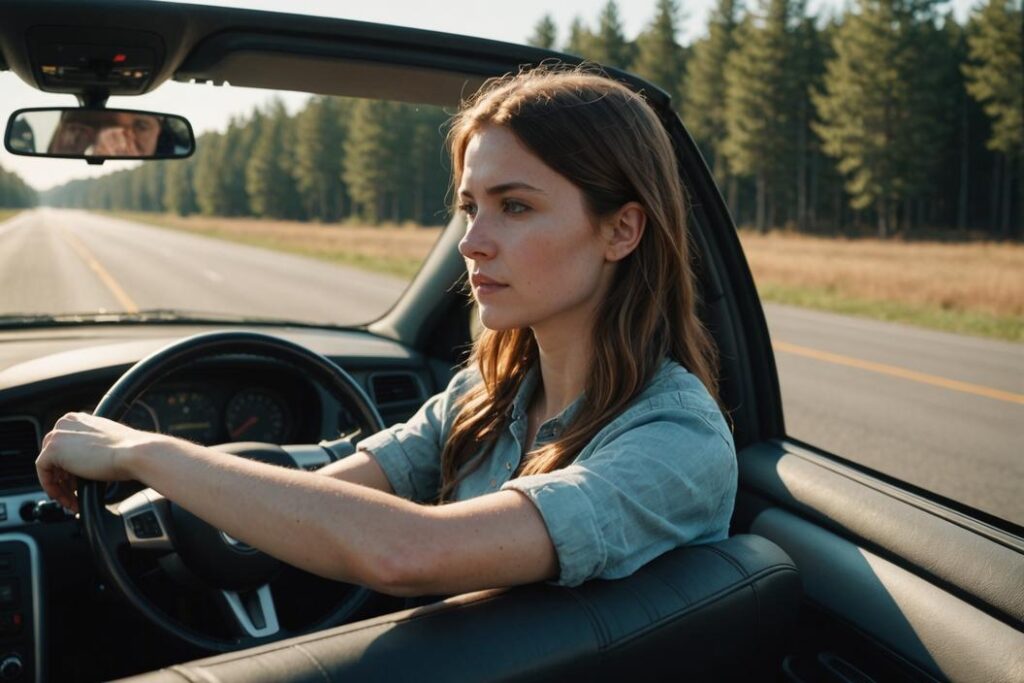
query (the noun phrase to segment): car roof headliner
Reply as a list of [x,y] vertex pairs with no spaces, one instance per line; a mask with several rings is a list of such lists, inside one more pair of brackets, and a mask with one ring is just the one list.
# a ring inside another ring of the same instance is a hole
[[[453,106],[477,89],[486,78],[518,69],[519,64],[535,63],[554,57],[575,64],[580,58],[534,47],[452,34],[365,22],[254,10],[171,3],[116,0],[72,1],[6,0],[0,4],[0,69],[10,69],[35,89],[86,95],[88,85],[57,90],[43,86],[31,62],[39,35],[67,37],[78,44],[126,31],[153,37],[160,57],[152,79],[143,92],[152,90],[168,79],[339,95]],[[668,95],[650,84],[619,71],[607,69],[614,76],[645,92],[652,104],[667,105]]]

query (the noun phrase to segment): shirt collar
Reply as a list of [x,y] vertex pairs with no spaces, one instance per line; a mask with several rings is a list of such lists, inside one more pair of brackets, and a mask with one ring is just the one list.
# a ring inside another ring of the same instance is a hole
[[[539,361],[535,361],[527,371],[514,399],[510,411],[513,422],[520,419],[526,420],[529,405],[540,379]],[[558,414],[545,423],[551,422],[557,432],[561,432],[564,427],[570,423],[582,407],[584,396],[583,392],[577,398]]]

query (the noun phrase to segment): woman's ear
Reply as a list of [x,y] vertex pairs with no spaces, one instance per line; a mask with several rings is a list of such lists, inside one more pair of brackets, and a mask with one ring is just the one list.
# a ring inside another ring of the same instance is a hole
[[603,234],[606,240],[605,259],[612,262],[621,260],[634,251],[643,235],[646,226],[647,212],[640,203],[632,201],[625,204],[607,219],[603,227]]

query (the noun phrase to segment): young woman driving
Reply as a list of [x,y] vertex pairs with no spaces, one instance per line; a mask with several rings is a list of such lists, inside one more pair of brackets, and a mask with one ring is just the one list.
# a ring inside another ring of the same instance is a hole
[[733,438],[716,398],[715,352],[695,312],[695,288],[681,186],[670,139],[645,99],[621,84],[591,70],[545,67],[490,80],[455,116],[449,138],[458,208],[467,218],[460,246],[483,328],[466,363],[443,392],[429,399],[410,420],[363,439],[357,452],[316,472],[292,470],[230,456],[181,439],[136,430],[86,413],[68,413],[46,434],[36,468],[45,492],[67,507],[76,510],[75,475],[99,481],[138,479],[226,533],[298,568],[393,595],[441,595],[541,581],[572,587],[592,578],[622,578],[670,548],[725,539],[735,498],[737,473]]

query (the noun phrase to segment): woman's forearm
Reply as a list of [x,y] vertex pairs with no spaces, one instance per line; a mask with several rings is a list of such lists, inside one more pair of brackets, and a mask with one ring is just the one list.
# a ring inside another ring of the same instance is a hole
[[409,501],[377,490],[304,471],[287,469],[219,452],[179,439],[167,439],[137,450],[127,465],[135,478],[226,533],[292,565],[331,579],[364,585],[383,592],[402,593],[404,578],[430,551],[428,510]]

